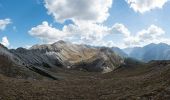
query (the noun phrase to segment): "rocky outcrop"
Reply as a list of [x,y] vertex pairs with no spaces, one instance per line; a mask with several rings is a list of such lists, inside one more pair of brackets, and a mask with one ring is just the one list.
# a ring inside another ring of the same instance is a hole
[[0,74],[2,74],[6,76],[17,77],[25,78],[38,79],[44,79],[44,77],[57,80],[58,79],[63,79],[57,75],[58,71],[65,69],[70,70],[80,70],[96,72],[102,72],[104,73],[112,71],[117,68],[122,64],[124,63],[124,60],[116,54],[114,53],[112,49],[101,47],[95,47],[84,45],[80,45],[74,44],[67,42],[62,41],[58,41],[58,42],[52,44],[36,45],[33,46],[29,49],[22,48],[14,49],[10,50],[2,45],[0,45]]
[[10,52],[11,51],[7,49],[7,48],[0,44],[0,75],[4,75],[9,77],[27,79],[47,79],[47,78],[41,75],[35,71],[33,71],[28,68],[27,67],[29,66],[23,65],[24,62],[18,57],[14,54]]
[[8,48],[7,48],[1,44],[0,45],[0,55],[3,56],[7,57],[8,59],[15,63],[20,63],[20,60],[9,51]]
[[107,48],[98,48],[92,47],[85,45],[80,45],[74,44],[67,42],[61,41],[59,41],[53,44],[37,45],[33,46],[29,49],[19,48],[15,50],[11,50],[12,53],[14,54],[24,62],[24,64],[29,65],[45,67],[48,69],[52,68],[53,69],[61,68],[68,69],[78,69],[90,71],[95,71],[108,72],[113,70],[118,67],[123,63],[123,59],[114,53],[111,49]]

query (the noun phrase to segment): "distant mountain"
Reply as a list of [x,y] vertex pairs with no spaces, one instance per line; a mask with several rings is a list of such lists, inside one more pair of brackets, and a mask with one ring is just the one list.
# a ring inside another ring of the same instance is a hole
[[122,57],[124,58],[128,57],[128,53],[127,55],[124,51],[117,47],[112,47],[111,49],[117,54]]
[[[163,43],[156,44],[152,43],[152,44],[147,45],[143,47],[137,47],[133,48],[129,54],[129,57],[135,58],[139,60],[141,60],[147,62],[153,60],[170,60],[170,45]],[[125,52],[127,49],[124,49]]]
[[134,48],[123,48],[125,49],[120,49],[125,53],[127,54],[125,55],[129,55],[132,51]]

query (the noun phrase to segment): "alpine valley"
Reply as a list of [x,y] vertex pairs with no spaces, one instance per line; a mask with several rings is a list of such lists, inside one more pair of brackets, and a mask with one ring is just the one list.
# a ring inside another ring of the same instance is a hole
[[22,48],[13,49],[9,49],[2,45],[0,45],[0,89],[1,87],[0,95],[0,99],[5,100],[62,100],[128,100],[137,100],[168,100],[170,97],[170,79],[169,81],[170,73],[170,58],[169,54],[170,50],[170,46],[166,44],[150,44],[143,47],[139,47],[120,49],[116,47],[109,48],[107,47],[97,47],[85,45],[77,44],[73,44],[68,42],[62,41],[58,41],[57,43],[49,44],[35,45],[28,49]]

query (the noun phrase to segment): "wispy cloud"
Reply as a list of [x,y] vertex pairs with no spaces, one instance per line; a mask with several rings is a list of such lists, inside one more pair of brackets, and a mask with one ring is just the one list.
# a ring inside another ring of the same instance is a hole
[[7,18],[5,19],[1,19],[0,22],[0,30],[4,30],[6,27],[8,25],[12,23],[11,20],[12,19]]

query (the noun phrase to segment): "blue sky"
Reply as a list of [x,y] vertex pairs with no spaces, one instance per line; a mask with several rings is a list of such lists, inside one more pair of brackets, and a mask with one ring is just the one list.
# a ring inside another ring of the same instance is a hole
[[[166,0],[151,0],[150,2],[146,2],[149,0],[95,0],[97,1],[89,0],[62,0],[66,2],[63,2],[56,0],[0,0],[0,19],[2,23],[5,19],[10,19],[10,23],[6,24],[4,29],[0,29],[0,35],[1,43],[5,45],[6,43],[3,38],[6,37],[7,45],[9,48],[26,47],[36,44],[48,43],[52,43],[62,39],[62,40],[69,41],[75,43],[80,43],[101,46],[116,46],[121,47],[142,46],[153,42],[155,43],[164,42],[169,44],[170,33],[170,15],[169,11],[170,7],[170,2]],[[0,26],[1,28],[4,24],[4,22]],[[95,3],[87,3],[91,1]]]

